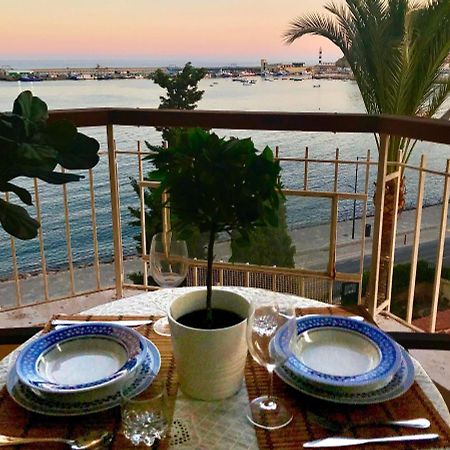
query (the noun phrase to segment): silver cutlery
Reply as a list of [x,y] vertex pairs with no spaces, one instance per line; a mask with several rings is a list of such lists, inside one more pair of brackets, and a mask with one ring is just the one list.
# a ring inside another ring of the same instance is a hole
[[46,438],[42,437],[15,437],[3,435],[0,435],[0,447],[6,446],[39,443],[43,443],[58,442],[67,444],[71,450],[85,450],[92,449],[95,447],[100,448],[109,445],[113,438],[113,434],[109,432],[106,432],[100,435],[97,433],[88,433],[86,436],[75,439],[69,439],[54,437],[50,437]]
[[407,441],[435,440],[439,438],[439,435],[434,433],[430,433],[426,434],[422,434],[398,436],[394,436],[370,438],[362,438],[338,437],[330,437],[307,442],[302,446],[305,448],[316,448],[339,447],[379,443],[387,443]]
[[[350,319],[351,319],[362,322],[366,320],[364,318],[363,316],[356,315],[352,316],[341,316]],[[301,316],[300,317],[300,318],[304,318],[318,316],[321,314],[306,314]]]
[[318,415],[308,411],[308,416],[311,420],[324,428],[336,433],[342,433],[359,428],[370,427],[382,427],[386,426],[395,427],[403,427],[421,429],[425,429],[430,427],[430,421],[425,418],[419,418],[403,420],[391,420],[369,421],[359,422],[347,424]]
[[77,324],[83,324],[87,323],[91,324],[108,322],[107,323],[122,325],[129,327],[135,327],[150,324],[154,321],[148,319],[134,320],[109,321],[100,322],[98,321],[89,321],[89,322],[81,320],[67,319],[68,320],[62,319],[56,319],[51,322],[56,328],[62,326],[67,326]]

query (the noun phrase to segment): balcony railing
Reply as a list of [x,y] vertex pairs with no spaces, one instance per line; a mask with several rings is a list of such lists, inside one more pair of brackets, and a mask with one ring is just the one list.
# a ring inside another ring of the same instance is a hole
[[[215,283],[256,286],[313,297],[329,302],[338,301],[342,283],[354,283],[357,287],[357,301],[365,304],[373,315],[390,310],[395,241],[391,243],[392,252],[389,264],[391,276],[388,282],[388,292],[380,294],[379,277],[383,206],[386,180],[396,179],[399,187],[400,170],[418,172],[410,280],[405,321],[411,325],[414,299],[414,290],[419,246],[425,176],[429,174],[442,180],[442,211],[436,238],[437,249],[431,308],[430,332],[435,330],[446,228],[449,187],[450,165],[447,161],[446,171],[426,168],[425,157],[419,166],[387,162],[387,149],[390,135],[407,137],[433,143],[450,144],[450,123],[442,120],[351,114],[209,111],[177,111],[118,108],[52,110],[50,120],[68,119],[79,127],[106,127],[106,149],[102,150],[103,160],[98,167],[88,173],[88,186],[83,194],[86,202],[83,223],[84,238],[92,241],[89,259],[92,266],[90,286],[78,286],[73,251],[76,247],[73,237],[79,224],[74,224],[70,212],[71,194],[78,187],[66,186],[61,190],[64,222],[64,242],[67,258],[66,282],[69,288],[65,294],[51,295],[49,285],[54,283],[48,273],[47,256],[53,249],[45,249],[45,235],[52,232],[51,226],[46,223],[45,209],[40,200],[40,186],[34,181],[34,196],[37,218],[43,222],[39,233],[40,277],[43,289],[43,298],[33,297],[26,299],[21,286],[28,280],[22,280],[16,252],[16,242],[11,237],[12,285],[16,301],[10,308],[21,308],[27,303],[50,302],[58,299],[86,295],[114,288],[117,299],[122,296],[124,288],[155,289],[147,284],[148,255],[145,246],[145,226],[142,230],[143,251],[140,256],[144,281],[142,285],[133,285],[126,280],[123,235],[123,211],[120,192],[129,179],[117,166],[121,158],[135,161],[132,175],[137,178],[141,196],[135,200],[144,215],[144,191],[152,185],[145,179],[143,159],[145,153],[140,142],[124,149],[117,144],[114,133],[123,126],[144,127],[198,127],[228,130],[250,130],[310,132],[354,133],[377,134],[381,137],[378,159],[373,159],[374,152],[368,151],[363,159],[343,159],[338,148],[332,158],[313,158],[308,147],[294,155],[285,155],[282,145],[275,150],[282,164],[294,164],[299,182],[296,188],[287,187],[284,192],[288,198],[305,198],[324,199],[329,205],[329,227],[323,268],[288,268],[255,266],[247,264],[232,264],[222,261],[215,262]],[[359,268],[351,273],[337,270],[337,254],[340,223],[338,213],[340,202],[358,203],[360,217],[357,233]],[[371,205],[371,181],[376,181],[376,192],[373,204],[373,226],[371,274],[369,294],[364,297],[362,293],[364,259],[367,249],[364,234],[367,212]],[[103,245],[98,228],[98,215],[110,214],[112,230],[108,230],[112,246],[110,258],[113,262],[115,284],[101,281],[101,263],[109,247]],[[109,171],[109,202],[111,211],[98,211],[96,197],[98,190],[96,175],[102,168]],[[311,182],[315,177],[309,170],[315,164],[330,173],[331,189],[315,189]],[[349,190],[339,185],[342,170],[353,171],[360,169],[360,184]],[[193,261],[189,281],[192,285],[203,284],[205,261]],[[388,170],[389,164],[394,164],[397,171]]]

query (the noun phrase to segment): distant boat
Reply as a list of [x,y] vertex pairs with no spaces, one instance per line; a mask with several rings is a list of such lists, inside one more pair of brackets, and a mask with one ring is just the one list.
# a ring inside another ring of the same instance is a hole
[[38,82],[43,81],[42,78],[39,77],[35,75],[24,75],[19,78],[19,81],[24,82]]
[[319,88],[322,86],[320,84],[317,84],[313,85],[313,88]]

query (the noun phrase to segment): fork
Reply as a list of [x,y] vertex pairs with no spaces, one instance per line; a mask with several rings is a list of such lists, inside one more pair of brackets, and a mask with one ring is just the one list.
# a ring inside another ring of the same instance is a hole
[[391,420],[371,421],[367,421],[350,424],[344,424],[341,422],[324,417],[308,411],[308,417],[310,417],[312,421],[318,424],[328,430],[337,433],[342,433],[359,428],[368,427],[381,427],[385,426],[394,427],[403,427],[419,429],[425,429],[430,427],[430,421],[425,418],[419,418],[403,420]]
[[50,437],[46,438],[42,437],[15,437],[3,435],[0,435],[0,447],[6,446],[27,444],[36,443],[43,443],[58,442],[67,444],[71,450],[87,450],[99,446],[106,446],[113,440],[113,434],[109,432],[106,432],[100,435],[97,433],[89,433],[83,437],[75,439],[69,439],[54,437]]

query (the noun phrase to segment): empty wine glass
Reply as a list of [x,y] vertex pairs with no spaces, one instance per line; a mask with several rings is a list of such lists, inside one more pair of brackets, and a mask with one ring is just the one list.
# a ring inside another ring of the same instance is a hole
[[[188,259],[188,253],[186,241],[178,239],[175,233],[171,232],[163,232],[154,235],[152,239],[150,251],[150,271],[153,278],[158,285],[162,287],[176,287],[180,285],[186,277],[189,268]],[[166,316],[156,321],[153,328],[156,333],[165,336],[170,336],[170,326]]]
[[254,399],[250,404],[250,410],[247,416],[251,423],[259,427],[271,430],[280,428],[290,423],[293,416],[281,400],[273,395],[273,373],[276,367],[282,364],[288,358],[289,353],[282,355],[271,350],[271,341],[281,327],[286,327],[286,337],[290,342],[296,331],[295,309],[292,302],[276,299],[270,296],[266,298],[260,298],[252,302],[252,309],[247,324],[247,341],[250,353],[255,361],[266,368],[269,374],[269,390],[268,395],[264,395]]

